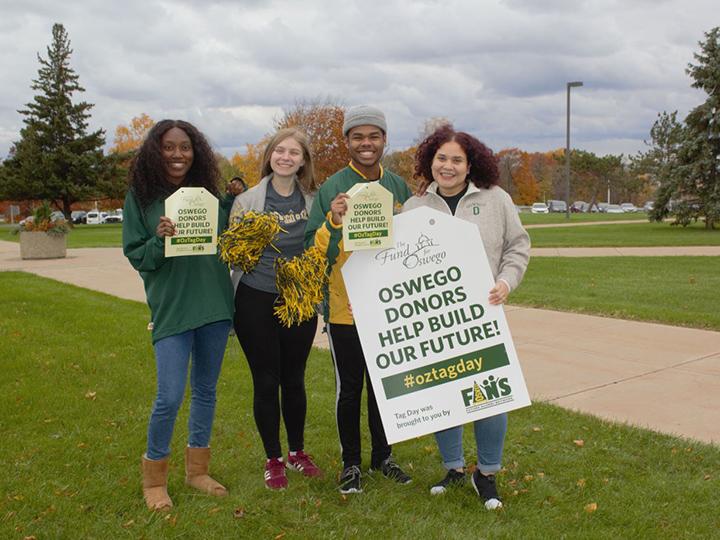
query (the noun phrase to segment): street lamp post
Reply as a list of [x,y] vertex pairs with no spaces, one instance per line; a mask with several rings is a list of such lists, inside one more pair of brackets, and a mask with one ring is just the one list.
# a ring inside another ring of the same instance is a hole
[[579,87],[583,86],[583,81],[573,81],[566,84],[567,88],[566,129],[566,162],[565,166],[566,184],[566,219],[570,219],[570,89],[573,87]]

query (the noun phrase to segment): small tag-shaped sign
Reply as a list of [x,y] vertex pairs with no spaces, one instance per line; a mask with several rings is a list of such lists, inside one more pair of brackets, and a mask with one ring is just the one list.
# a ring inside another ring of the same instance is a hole
[[348,210],[343,218],[343,243],[345,251],[349,251],[384,248],[392,246],[393,197],[391,193],[377,182],[363,182],[354,185],[347,193],[350,197],[347,201]]
[[165,201],[165,216],[169,217],[175,225],[176,235],[165,238],[165,257],[196,255],[211,255],[217,253],[218,199],[203,188],[192,187],[180,188]]

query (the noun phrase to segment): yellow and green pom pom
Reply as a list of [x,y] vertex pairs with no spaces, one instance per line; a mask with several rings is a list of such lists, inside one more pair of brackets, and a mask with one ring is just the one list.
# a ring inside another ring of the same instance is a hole
[[272,243],[281,228],[278,222],[277,216],[271,214],[248,211],[238,218],[218,239],[218,246],[221,260],[233,266],[239,267],[245,273],[252,271],[257,264],[265,248]]
[[276,284],[279,292],[278,305],[274,308],[274,312],[284,326],[288,327],[302,323],[312,318],[316,312],[316,306],[322,302],[325,286],[327,282],[327,260],[323,253],[316,247],[311,247],[298,256],[289,259],[279,258],[276,264]]

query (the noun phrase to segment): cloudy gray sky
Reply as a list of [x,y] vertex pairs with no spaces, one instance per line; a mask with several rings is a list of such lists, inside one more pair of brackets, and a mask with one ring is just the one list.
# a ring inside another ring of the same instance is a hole
[[513,146],[538,152],[565,146],[565,82],[582,79],[586,86],[572,91],[572,146],[600,153],[634,153],[641,149],[658,111],[678,109],[682,117],[705,97],[691,87],[685,69],[704,33],[720,23],[717,0],[371,0],[357,1],[319,0],[126,0],[122,2],[106,0],[0,0],[0,158],[4,158],[23,124],[17,110],[32,98],[30,83],[37,75],[37,52],[45,56],[53,22],[64,23],[74,50],[71,63],[87,91],[81,97],[94,104],[91,127],[104,127],[111,145],[115,128],[144,112],[156,120],[169,117],[190,120],[208,135],[215,147],[228,156],[272,130],[273,121],[295,102],[329,98],[344,105],[371,103],[383,108],[388,118],[390,147],[397,150],[412,144],[426,118],[444,115],[497,150]]

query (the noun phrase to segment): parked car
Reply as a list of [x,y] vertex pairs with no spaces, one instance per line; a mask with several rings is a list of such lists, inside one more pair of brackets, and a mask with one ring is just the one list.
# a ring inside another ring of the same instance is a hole
[[86,219],[87,213],[86,211],[72,211],[71,214],[71,220],[73,224],[77,224],[86,223]]
[[565,201],[557,200],[549,200],[547,204],[548,208],[550,212],[567,212],[567,207]]
[[609,203],[601,202],[596,204],[598,205],[597,206],[598,212],[603,213],[607,212],[607,209],[609,205]]
[[106,217],[105,223],[122,223],[123,221],[123,216],[122,209],[117,209],[116,211],[110,214]]
[[640,211],[639,210],[634,204],[630,203],[623,203],[620,205],[624,212],[628,213],[632,213]]
[[[50,221],[57,221],[64,220],[65,217],[62,211],[53,211],[50,215]],[[21,226],[25,225],[26,223],[30,223],[34,221],[34,217],[35,216],[31,215],[21,220],[17,223]]]
[[543,203],[537,202],[539,203],[534,203],[531,208],[531,213],[536,214],[548,214],[549,212],[548,206],[544,203]]
[[643,208],[642,206],[643,211],[648,212],[652,211],[654,208],[654,201],[648,201],[644,203]]
[[570,211],[574,213],[587,212],[589,208],[589,204],[583,201],[574,201],[570,207]]
[[609,214],[620,214],[625,213],[623,209],[620,205],[616,204],[609,204],[606,209],[605,212]]
[[105,223],[108,214],[105,212],[93,211],[88,211],[86,218],[86,222],[88,225]]

